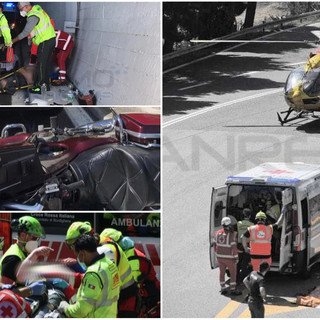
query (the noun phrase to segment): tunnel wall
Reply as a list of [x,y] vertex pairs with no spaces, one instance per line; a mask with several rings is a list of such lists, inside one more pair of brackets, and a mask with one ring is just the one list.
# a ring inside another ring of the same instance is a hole
[[90,89],[95,90],[99,104],[109,105],[113,104],[122,105],[160,105],[160,87],[161,83],[160,62],[161,43],[160,36],[160,4],[155,2],[94,2],[58,3],[43,3],[43,6],[56,22],[57,27],[61,28],[63,19],[72,20],[78,16],[77,27],[75,38],[75,46],[73,50],[67,74],[82,93],[87,94]]
[[76,21],[77,15],[77,3],[75,2],[54,2],[56,3],[48,2],[39,2],[40,6],[45,10],[54,21],[55,25],[55,28],[60,30],[64,30],[64,21]]

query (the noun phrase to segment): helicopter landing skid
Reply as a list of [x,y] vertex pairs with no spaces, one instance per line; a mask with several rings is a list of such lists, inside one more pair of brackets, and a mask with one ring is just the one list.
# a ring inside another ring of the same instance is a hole
[[[294,120],[302,118],[304,114],[308,113],[304,111],[301,111],[295,116],[291,118],[289,118],[290,114],[295,110],[291,108],[290,107],[287,111],[283,111],[279,113],[277,112],[278,119],[280,122],[282,127],[285,123],[287,123]],[[284,118],[282,119],[280,115],[280,114],[285,114],[286,114]]]

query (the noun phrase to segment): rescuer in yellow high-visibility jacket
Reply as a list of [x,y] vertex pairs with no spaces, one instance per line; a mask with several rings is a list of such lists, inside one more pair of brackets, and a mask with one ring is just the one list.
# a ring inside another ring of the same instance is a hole
[[45,88],[49,91],[49,80],[50,76],[52,55],[55,47],[56,35],[49,16],[39,5],[31,6],[30,2],[19,2],[18,6],[22,17],[27,17],[27,23],[24,29],[16,38],[11,41],[15,43],[25,38],[30,34],[33,43],[38,46],[37,57],[38,61],[37,68],[37,73],[38,79],[35,87],[29,91],[37,94],[41,94],[41,88]]
[[74,304],[69,304],[65,301],[61,302],[58,308],[59,312],[64,312],[67,317],[78,318],[117,318],[117,307],[120,290],[120,276],[116,264],[107,258],[105,254],[99,254],[97,250],[97,243],[93,234],[89,233],[86,233],[79,236],[74,242],[71,247],[77,257],[78,261],[85,264],[87,268],[78,291],[77,300]]
[[11,34],[7,19],[3,13],[3,6],[0,2],[0,37],[3,37],[5,46],[10,47],[12,46],[12,41]]

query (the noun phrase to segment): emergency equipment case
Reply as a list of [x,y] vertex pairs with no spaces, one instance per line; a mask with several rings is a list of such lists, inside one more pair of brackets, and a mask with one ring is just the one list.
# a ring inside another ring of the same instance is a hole
[[[120,117],[123,123],[123,128],[127,135],[128,141],[131,142],[146,146],[149,144],[158,144],[160,147],[160,115],[154,114],[145,114],[131,113],[129,114],[120,114]],[[120,132],[118,120],[115,125],[116,133],[116,137],[119,139]]]

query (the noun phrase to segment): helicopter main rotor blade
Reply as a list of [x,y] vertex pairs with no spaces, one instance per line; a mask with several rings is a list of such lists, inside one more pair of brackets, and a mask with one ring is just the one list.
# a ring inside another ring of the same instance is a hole
[[319,43],[319,40],[311,40],[297,41],[293,41],[287,40],[289,41],[283,40],[224,40],[214,39],[212,40],[190,40],[190,42],[195,43],[315,43],[315,44]]

